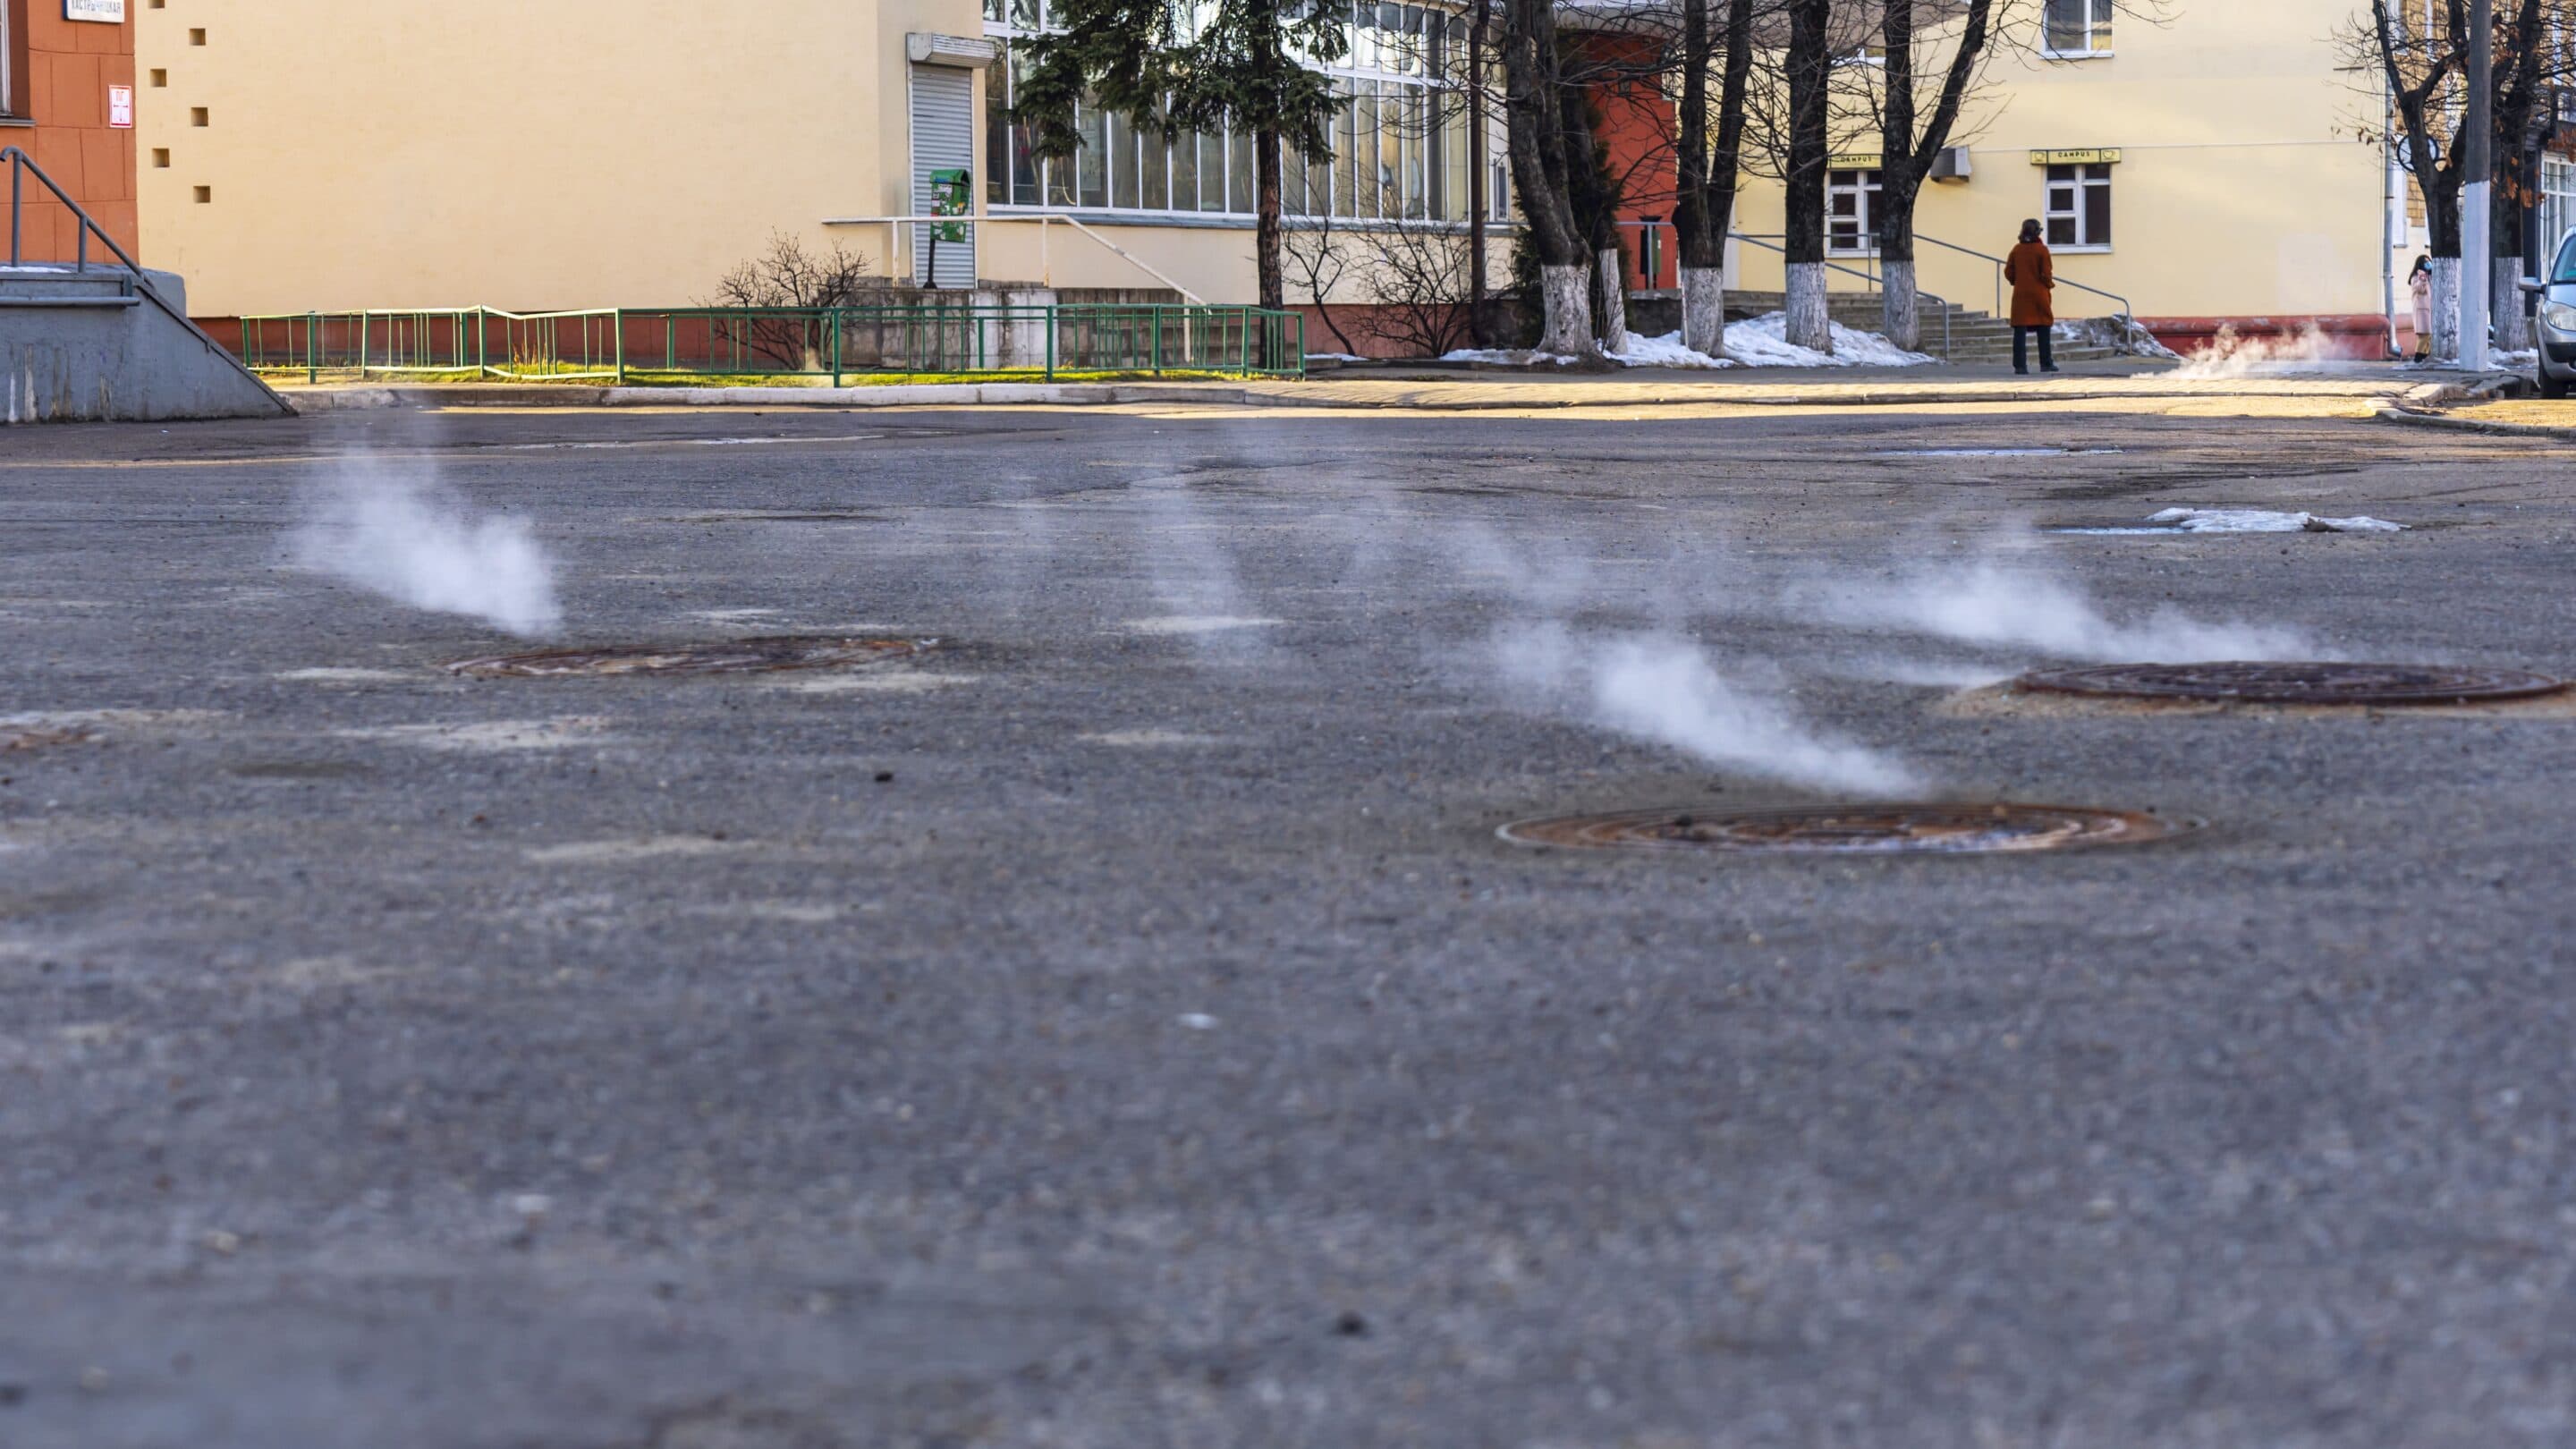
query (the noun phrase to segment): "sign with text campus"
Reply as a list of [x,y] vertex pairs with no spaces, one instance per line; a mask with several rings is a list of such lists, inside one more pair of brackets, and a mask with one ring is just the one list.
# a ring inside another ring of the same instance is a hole
[[2118,164],[2123,157],[2120,148],[2094,149],[2030,150],[2029,155],[2030,164],[2036,166],[2098,164]]
[[64,0],[64,16],[68,21],[122,24],[127,17],[127,0]]

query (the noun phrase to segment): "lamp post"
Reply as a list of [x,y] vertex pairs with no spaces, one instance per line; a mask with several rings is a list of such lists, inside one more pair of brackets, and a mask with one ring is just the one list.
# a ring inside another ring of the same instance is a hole
[[2490,293],[2494,269],[2491,229],[2493,23],[2492,0],[2473,0],[2470,21],[2467,112],[2462,198],[2462,262],[2459,288],[2459,363],[2464,370],[2484,370],[2488,364]]

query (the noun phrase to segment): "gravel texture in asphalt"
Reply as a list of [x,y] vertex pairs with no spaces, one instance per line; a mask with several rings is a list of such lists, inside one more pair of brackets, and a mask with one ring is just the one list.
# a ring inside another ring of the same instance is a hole
[[[2266,654],[2575,671],[2576,494],[2557,444],[2361,424],[2052,411],[1661,419],[1061,413],[368,413],[261,424],[10,431],[0,473],[0,1444],[10,1449],[1216,1449],[1216,1445],[1467,1449],[2560,1446],[2576,1441],[2576,1058],[2569,1052],[2576,713],[1961,708],[1966,693],[2035,665]],[[2098,807],[2196,826],[2135,847],[1898,858],[1524,847],[1499,828],[1552,814],[1775,808],[1886,797]],[[938,641],[916,656],[782,673],[473,678],[444,666],[533,647],[708,643],[758,633]],[[532,642],[298,565],[300,519],[387,516],[370,568],[416,598],[504,595],[519,535],[552,557],[561,629]],[[2083,534],[2182,505],[2369,515],[2399,535]]]

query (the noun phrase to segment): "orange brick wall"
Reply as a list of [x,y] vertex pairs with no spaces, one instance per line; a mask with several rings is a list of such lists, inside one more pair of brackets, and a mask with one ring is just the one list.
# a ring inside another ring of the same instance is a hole
[[[130,0],[128,19],[122,26],[64,20],[60,0],[0,0],[10,8],[18,54],[18,103],[35,121],[34,127],[0,126],[0,146],[15,145],[27,151],[119,244],[139,257],[135,131],[108,126],[108,86],[137,84],[132,12],[148,0]],[[41,205],[31,198],[26,211],[26,251],[32,259],[70,260],[78,238],[70,214],[47,198]],[[5,190],[0,190],[0,209],[5,209]],[[0,240],[0,259],[5,259],[5,240]],[[138,106],[149,102],[138,89]],[[30,192],[44,194],[30,179]]]

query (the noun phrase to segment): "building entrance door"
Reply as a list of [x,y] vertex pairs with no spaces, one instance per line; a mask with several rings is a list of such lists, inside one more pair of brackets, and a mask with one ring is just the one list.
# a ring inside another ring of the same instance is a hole
[[[973,71],[958,67],[915,63],[910,68],[910,105],[912,144],[912,215],[973,214]],[[913,227],[913,279],[917,284],[970,290],[977,282],[976,227],[963,223],[916,223]]]

